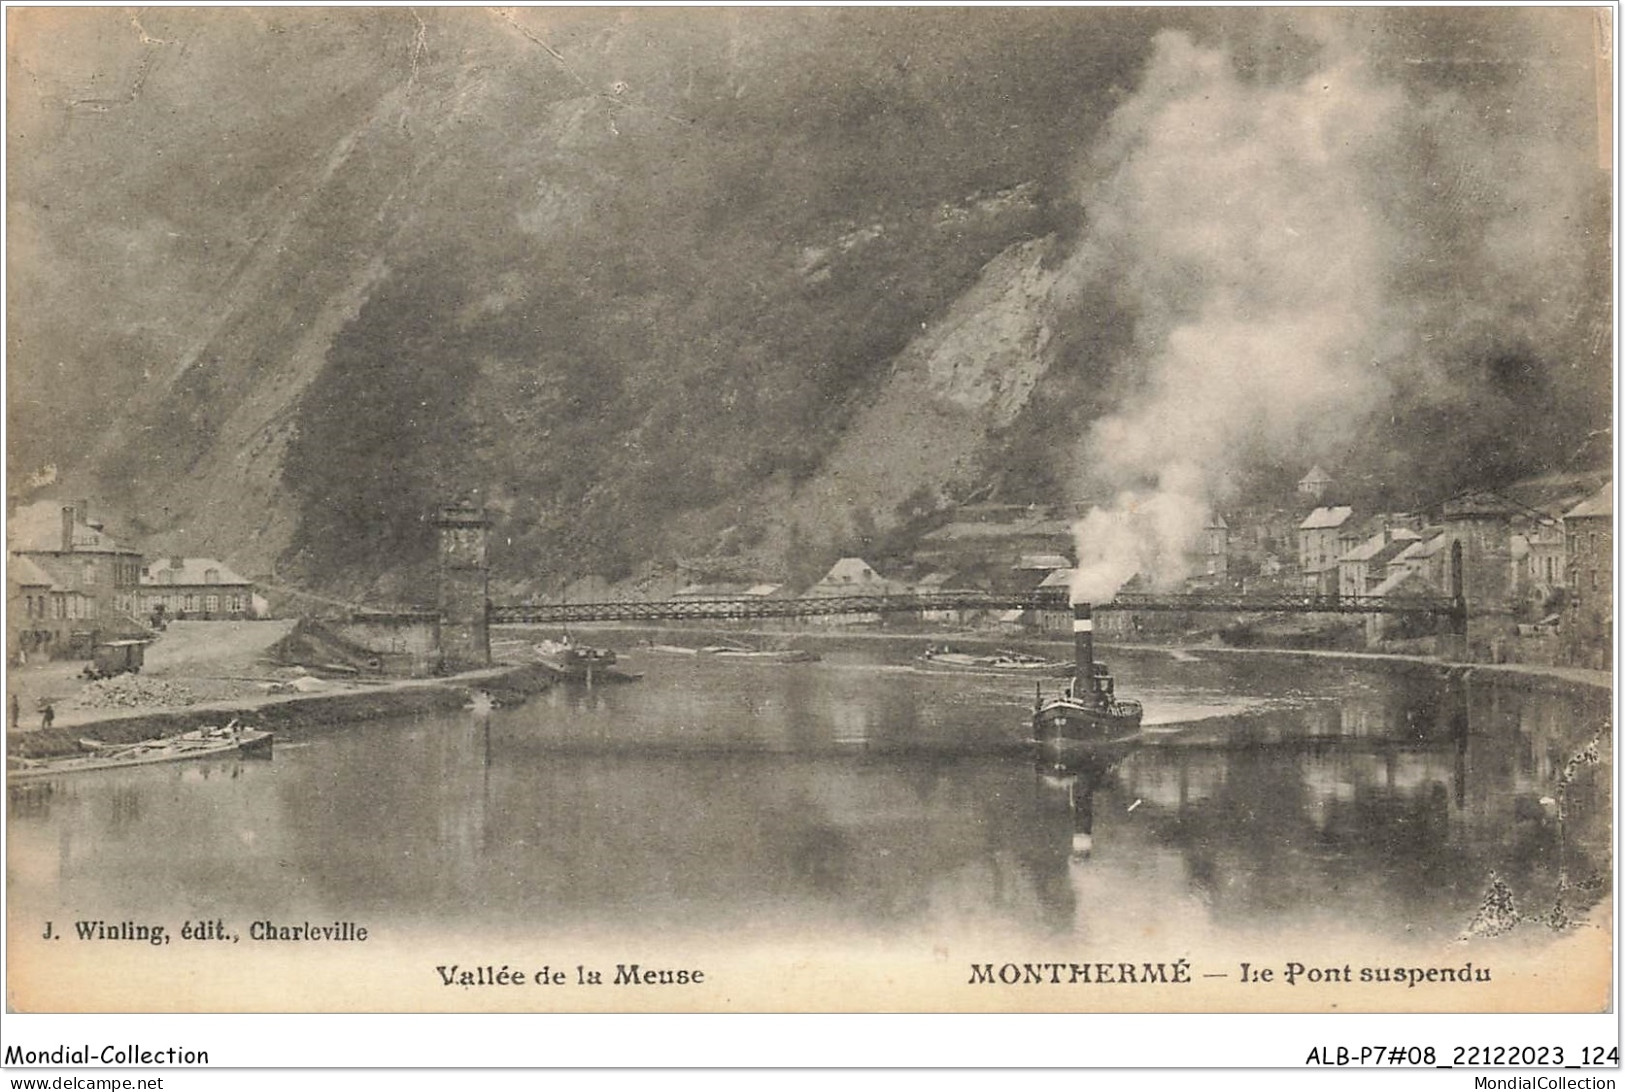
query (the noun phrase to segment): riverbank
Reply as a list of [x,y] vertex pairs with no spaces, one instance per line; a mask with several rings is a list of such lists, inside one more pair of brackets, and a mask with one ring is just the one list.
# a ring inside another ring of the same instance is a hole
[[1518,677],[1534,683],[1572,684],[1612,692],[1612,673],[1580,668],[1525,664],[1489,664],[1449,661],[1433,657],[1395,653],[1365,653],[1348,651],[1253,648],[1236,648],[1219,645],[1200,645],[1174,646],[1100,642],[1104,647],[1150,652],[1165,652],[1178,656],[1250,657],[1267,656],[1285,660],[1339,661],[1357,665],[1415,665],[1468,676],[1487,674]]
[[80,752],[81,737],[115,745],[165,737],[207,726],[223,724],[232,719],[277,733],[401,715],[461,708],[474,692],[484,692],[500,703],[513,702],[550,687],[553,675],[538,664],[505,664],[443,677],[346,684],[345,688],[306,694],[268,694],[184,706],[84,711],[70,723],[7,733],[7,754],[25,758],[46,758]]

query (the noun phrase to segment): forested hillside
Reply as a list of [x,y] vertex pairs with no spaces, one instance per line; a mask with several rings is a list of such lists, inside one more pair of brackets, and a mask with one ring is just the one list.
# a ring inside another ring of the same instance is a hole
[[[1120,438],[1196,453],[1203,496],[1217,496],[1310,453],[1335,460],[1367,491],[1409,504],[1461,485],[1607,459],[1609,444],[1607,173],[1597,166],[1590,24],[1585,13],[783,9],[391,9],[21,9],[10,12],[9,492],[29,498],[49,476],[119,514],[150,550],[216,554],[278,581],[395,601],[417,595],[430,544],[423,515],[456,494],[492,508],[504,587],[527,593],[590,571],[616,579],[679,556],[774,573],[970,495],[1051,502],[1099,498],[1175,476]],[[1203,385],[1182,368],[1233,369],[1228,424],[1200,418],[1158,434]],[[1219,363],[1175,352],[1188,332],[1227,353]],[[1301,376],[1310,393],[1268,410],[1281,376]]]

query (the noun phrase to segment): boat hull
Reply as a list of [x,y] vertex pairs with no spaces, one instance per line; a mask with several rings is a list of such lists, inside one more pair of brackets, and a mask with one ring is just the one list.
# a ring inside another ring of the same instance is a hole
[[914,662],[921,670],[956,673],[1029,676],[1040,678],[1064,677],[1072,673],[1072,666],[1066,663],[1049,661],[1002,661],[998,658],[939,653],[933,655],[917,657]]
[[1138,708],[1124,703],[1090,703],[1062,697],[1043,702],[1035,712],[1033,724],[1035,740],[1042,749],[1063,756],[1109,755],[1122,751],[1139,734],[1142,714]]
[[238,755],[247,758],[271,758],[274,736],[270,732],[249,728],[197,730],[172,737],[154,739],[126,745],[109,744],[83,739],[80,747],[95,744],[90,753],[57,759],[46,759],[24,765],[8,763],[7,783],[49,779],[68,774]]
[[544,642],[534,646],[539,662],[560,681],[592,683],[629,682],[642,678],[641,673],[626,671],[616,667],[617,655],[613,650],[556,642]]
[[[802,650],[730,650],[709,653],[718,659],[734,659],[755,662],[778,663],[796,663],[815,662],[820,659],[818,654]],[[709,650],[702,649],[703,654]]]
[[617,667],[587,665],[578,663],[566,664],[544,661],[540,665],[551,672],[556,681],[590,684],[634,682],[643,677],[641,672],[630,672]]

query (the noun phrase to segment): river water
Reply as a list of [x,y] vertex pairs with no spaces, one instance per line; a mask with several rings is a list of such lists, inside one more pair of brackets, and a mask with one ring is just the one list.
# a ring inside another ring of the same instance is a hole
[[993,935],[1105,952],[1149,938],[1235,948],[1255,938],[1335,932],[1378,946],[1520,930],[1525,937],[1561,933],[1611,892],[1608,696],[1410,666],[1357,669],[1332,661],[1115,651],[1119,693],[1145,703],[1146,739],[1113,770],[1081,779],[1038,767],[1026,744],[1033,682],[1015,677],[930,673],[911,662],[922,641],[829,641],[821,663],[765,664],[645,651],[622,658],[645,676],[631,685],[561,686],[514,707],[328,726],[278,738],[273,761],[222,760],[75,775],[9,790],[7,862],[12,922],[208,918],[366,921],[373,930],[432,930],[453,921],[468,935],[549,932],[759,938],[806,934],[871,945]]

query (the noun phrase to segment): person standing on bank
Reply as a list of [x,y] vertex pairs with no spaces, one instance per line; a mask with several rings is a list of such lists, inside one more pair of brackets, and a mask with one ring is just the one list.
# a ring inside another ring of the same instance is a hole
[[43,707],[42,714],[42,729],[48,729],[53,726],[54,718],[54,708],[52,704],[48,703]]

